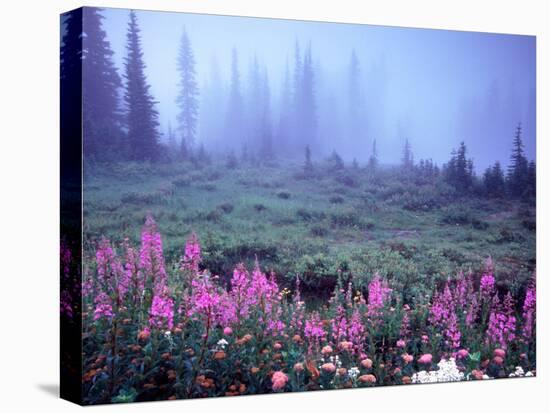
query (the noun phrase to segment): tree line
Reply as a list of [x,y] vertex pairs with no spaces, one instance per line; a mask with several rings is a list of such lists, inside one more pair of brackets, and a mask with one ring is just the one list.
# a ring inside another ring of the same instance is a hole
[[[191,36],[183,26],[178,53],[174,58],[178,73],[177,96],[175,103],[178,109],[175,128],[169,125],[162,134],[157,105],[145,72],[146,66],[138,17],[134,11],[130,12],[127,28],[124,64],[120,74],[113,60],[113,52],[102,24],[104,17],[99,8],[83,8],[81,20],[70,15],[66,20],[61,50],[62,77],[76,60],[82,63],[84,151],[89,158],[97,161],[187,159],[205,152],[205,147],[197,143],[199,119],[216,116],[215,127],[204,121],[204,132],[216,136],[222,143],[221,148],[227,152],[239,151],[248,156],[268,160],[278,157],[296,156],[308,144],[314,151],[319,149],[319,123],[322,116],[318,96],[319,68],[314,60],[311,42],[304,47],[296,40],[291,64],[287,59],[276,110],[271,107],[274,101],[267,67],[256,54],[252,60],[245,80],[240,71],[239,53],[236,47],[232,48],[230,74],[227,96],[221,97],[219,73],[214,73],[211,84],[199,87]],[[348,70],[348,116],[350,135],[358,145],[370,145],[363,129],[365,114],[359,62],[356,53],[352,50]],[[213,104],[224,107],[223,114],[215,113],[206,105]],[[210,67],[213,72],[219,71],[214,61]],[[206,106],[201,114],[200,103]]]

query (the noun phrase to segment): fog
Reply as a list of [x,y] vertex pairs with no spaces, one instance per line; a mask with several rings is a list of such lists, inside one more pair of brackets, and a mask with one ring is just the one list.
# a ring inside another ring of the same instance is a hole
[[[410,141],[415,159],[430,158],[440,165],[448,160],[451,150],[464,140],[478,171],[497,160],[507,165],[517,123],[522,123],[526,154],[529,159],[535,158],[535,38],[527,36],[477,33],[360,25],[160,12],[137,11],[148,81],[157,104],[161,131],[165,134],[169,124],[175,127],[178,110],[176,103],[178,76],[176,62],[180,40],[184,26],[190,39],[196,61],[197,82],[200,90],[200,104],[196,142],[213,151],[231,146],[223,132],[228,103],[232,48],[237,51],[242,95],[246,103],[250,69],[255,59],[269,81],[271,119],[274,148],[278,145],[278,127],[284,102],[283,86],[287,69],[291,80],[294,68],[296,43],[302,54],[310,46],[312,59],[317,127],[313,151],[314,156],[324,156],[335,148],[347,161],[354,157],[364,162],[371,153],[372,142],[375,138],[381,163],[399,163],[405,139]],[[103,26],[114,53],[114,61],[122,75],[124,63],[128,10],[105,8]],[[350,63],[355,51],[359,70],[355,88],[361,105],[354,116],[350,107]]]

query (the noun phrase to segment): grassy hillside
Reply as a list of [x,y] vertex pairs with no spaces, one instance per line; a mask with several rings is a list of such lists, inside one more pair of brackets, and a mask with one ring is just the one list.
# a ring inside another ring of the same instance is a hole
[[103,235],[118,243],[125,235],[137,243],[146,214],[152,212],[163,236],[164,248],[168,263],[177,264],[188,234],[195,230],[200,239],[203,249],[204,266],[227,280],[237,262],[259,260],[264,269],[273,271],[282,285],[292,286],[297,274],[307,294],[322,298],[331,293],[339,273],[345,279],[353,274],[355,283],[366,285],[376,271],[400,287],[406,301],[422,300],[424,294],[433,290],[436,284],[461,270],[480,270],[486,257],[490,255],[495,261],[497,281],[519,290],[535,269],[535,206],[517,201],[485,198],[482,193],[460,198],[440,179],[403,174],[398,168],[385,167],[375,175],[362,168],[344,167],[325,161],[316,164],[312,174],[305,175],[300,164],[275,164],[271,166],[241,165],[229,170],[224,163],[200,166],[184,163],[168,165],[151,165],[120,163],[87,171],[84,184],[85,220],[85,253],[92,253],[96,241]]

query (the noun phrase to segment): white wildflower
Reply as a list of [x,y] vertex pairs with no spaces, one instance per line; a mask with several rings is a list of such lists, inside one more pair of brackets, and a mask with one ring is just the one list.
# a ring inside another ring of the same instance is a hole
[[348,371],[348,376],[349,374],[350,378],[354,379],[359,375],[360,371],[358,367],[351,367]]
[[442,359],[438,364],[439,370],[433,370],[428,372],[424,370],[414,374],[412,377],[412,383],[432,383],[441,382],[460,381],[465,380],[464,373],[460,372],[457,367],[454,358],[450,358],[449,360]]
[[219,349],[224,350],[228,343],[225,339],[221,338],[217,343],[218,350]]

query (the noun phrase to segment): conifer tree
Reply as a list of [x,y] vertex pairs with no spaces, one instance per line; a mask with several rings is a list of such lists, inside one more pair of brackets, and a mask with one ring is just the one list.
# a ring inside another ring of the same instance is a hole
[[226,115],[226,136],[228,143],[227,147],[233,148],[244,144],[243,136],[242,132],[244,128],[243,121],[243,100],[241,92],[240,74],[239,70],[238,53],[235,47],[232,51],[231,76],[228,104]]
[[60,111],[61,165],[62,182],[67,182],[72,178],[79,178],[81,171],[80,159],[71,155],[81,152],[81,134],[82,130],[81,119],[81,105],[82,59],[83,9],[80,8],[64,14],[62,18],[63,28],[62,44],[60,50],[60,100],[61,106]]
[[156,160],[159,155],[158,114],[155,108],[155,102],[149,91],[150,87],[147,82],[145,74],[145,64],[143,60],[143,53],[141,47],[140,30],[135,12],[131,10],[127,34],[127,55],[124,66],[125,70],[126,87],[124,98],[126,105],[126,118],[128,133],[128,144],[130,159],[141,161],[146,160]]
[[414,166],[414,160],[412,151],[411,146],[408,139],[405,139],[405,144],[403,148],[402,167],[405,170],[411,170]]
[[105,32],[102,27],[103,16],[100,9],[86,6],[83,10],[82,71],[82,91],[83,131],[84,152],[85,156],[98,160],[111,160],[121,157],[121,151],[123,143],[123,133],[121,128],[123,119],[118,94],[122,82],[112,58],[113,54]]
[[301,96],[300,103],[299,117],[302,128],[301,126],[302,141],[308,145],[314,144],[316,140],[317,128],[316,108],[315,87],[315,82],[313,65],[311,48],[311,44],[309,44],[305,52],[303,62],[303,72],[300,91]]
[[368,164],[368,168],[370,172],[375,172],[378,166],[378,156],[377,152],[376,139],[373,140],[371,156],[369,158]]
[[507,175],[507,183],[509,192],[512,197],[520,197],[523,193],[526,187],[528,178],[528,162],[524,153],[524,147],[521,135],[522,129],[520,124],[518,124],[513,143],[513,149]]
[[364,136],[363,124],[364,108],[364,99],[362,89],[360,64],[356,54],[355,50],[352,50],[349,66],[348,93],[349,118],[350,140],[354,147],[366,144],[363,140]]
[[177,97],[176,102],[179,108],[178,121],[178,129],[181,135],[181,152],[182,156],[186,156],[192,149],[195,141],[199,108],[199,100],[198,102],[199,91],[196,79],[195,59],[190,39],[184,27],[181,39],[177,64],[177,68],[179,73],[179,93]]

